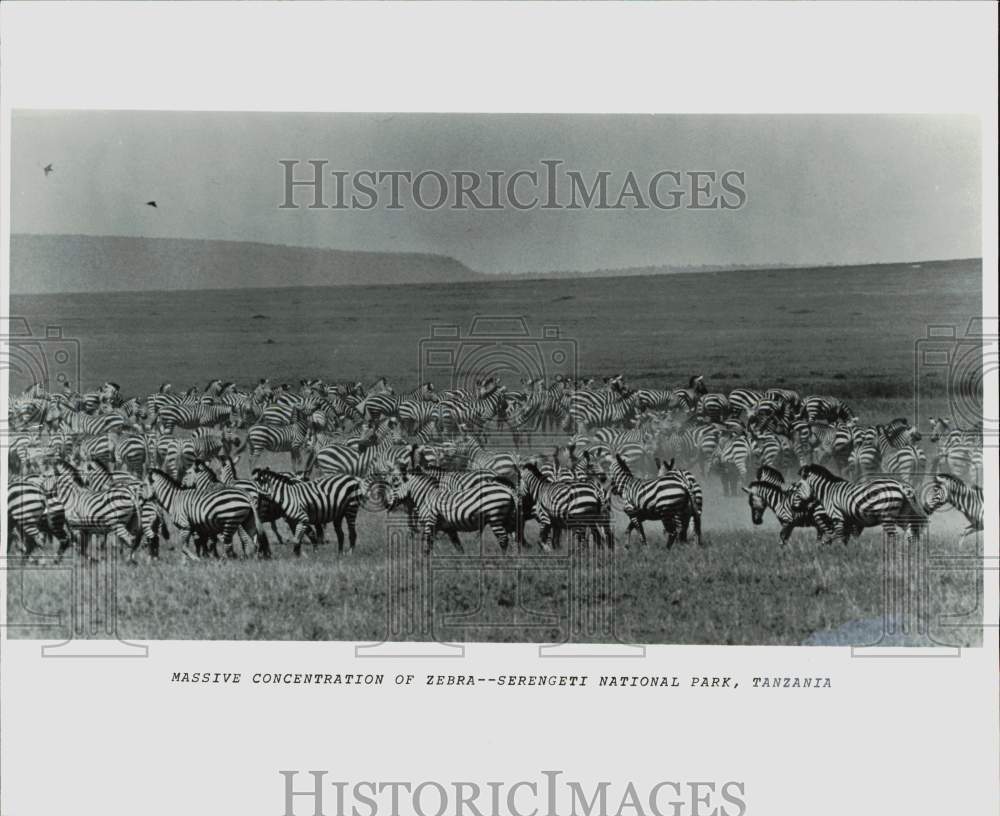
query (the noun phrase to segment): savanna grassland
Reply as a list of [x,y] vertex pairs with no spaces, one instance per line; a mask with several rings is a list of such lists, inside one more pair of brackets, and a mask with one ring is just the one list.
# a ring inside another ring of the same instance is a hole
[[[414,286],[15,296],[11,313],[26,316],[33,328],[61,325],[64,336],[78,340],[83,389],[113,379],[126,395],[151,392],[167,380],[179,390],[218,377],[247,385],[262,377],[293,383],[304,377],[370,382],[383,375],[405,389],[417,384],[419,343],[436,323],[467,326],[474,315],[523,315],[533,331],[550,324],[575,342],[579,373],[600,376],[622,373],[631,384],[674,388],[698,372],[714,392],[742,386],[780,386],[845,398],[864,422],[952,414],[945,370],[916,365],[915,345],[931,325],[955,325],[959,335],[982,310],[979,261],[934,264],[569,280],[525,280]],[[125,639],[189,639],[346,640],[423,639],[548,642],[566,640],[726,644],[868,643],[877,640],[883,612],[883,547],[880,531],[869,531],[848,546],[817,546],[812,531],[796,531],[789,546],[780,547],[773,515],[755,529],[743,498],[723,498],[716,478],[705,478],[704,545],[680,544],[667,551],[658,525],[647,524],[649,547],[624,546],[625,517],[615,512],[618,551],[568,556],[526,549],[520,571],[489,558],[486,570],[477,569],[480,545],[487,556],[500,556],[494,538],[465,536],[468,569],[457,570],[443,537],[431,557],[433,616],[429,627],[391,611],[418,602],[422,585],[409,560],[387,555],[385,513],[361,512],[357,552],[341,557],[331,544],[295,559],[285,545],[277,545],[274,561],[186,561],[170,540],[160,562],[118,566],[118,634]],[[40,628],[31,613],[68,613],[71,595],[68,571],[14,569],[8,577],[8,619],[10,636],[58,639],[66,630]],[[930,578],[931,621],[940,613],[960,616],[930,628],[938,642],[979,644],[976,609],[982,581],[976,571],[936,571]],[[948,511],[932,517],[929,550],[935,553],[976,554],[976,540],[957,541],[965,521]],[[586,632],[571,633],[571,604],[592,624]],[[265,459],[266,464],[288,468],[285,455]],[[537,540],[537,526],[528,524],[529,543]],[[610,623],[592,623],[610,609]]]

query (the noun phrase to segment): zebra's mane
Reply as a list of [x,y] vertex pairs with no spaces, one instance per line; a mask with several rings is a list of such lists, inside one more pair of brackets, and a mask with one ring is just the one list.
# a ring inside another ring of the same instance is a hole
[[201,459],[195,459],[192,465],[193,468],[200,468],[199,472],[207,474],[210,481],[217,483],[220,481],[218,476],[208,463]]
[[826,468],[820,465],[814,464],[802,466],[799,472],[801,478],[805,478],[810,475],[814,475],[826,481],[833,482],[845,482],[846,480],[834,474]]
[[548,481],[546,476],[542,473],[534,462],[529,461],[524,463],[520,466],[544,482]]
[[189,489],[180,481],[161,469],[154,469],[149,470],[149,475],[148,477],[151,482],[153,476],[158,476],[174,487],[181,490],[185,490]]
[[783,495],[785,491],[781,485],[762,480],[753,480],[747,487],[747,492],[749,492],[755,488],[768,493]]
[[939,482],[952,488],[959,491],[966,490],[982,493],[982,488],[978,486],[966,484],[961,478],[949,473],[938,473],[935,477]]
[[113,473],[106,463],[99,459],[90,459],[90,464],[94,465],[105,474],[110,475]]
[[616,454],[615,460],[626,477],[634,478],[633,474],[625,461],[621,455]]
[[784,484],[784,475],[777,469],[767,465],[762,465],[757,469],[756,479],[759,481],[763,481],[762,477],[766,476],[781,484]]
[[265,467],[254,469],[252,475],[255,480],[259,474],[266,477],[273,477],[278,481],[290,485],[296,485],[300,483],[299,480],[288,474],[278,471],[271,470],[270,468]]
[[66,472],[70,473],[75,483],[79,486],[84,487],[85,484],[77,468],[69,462],[64,460],[59,460],[55,463],[57,470],[60,465]]

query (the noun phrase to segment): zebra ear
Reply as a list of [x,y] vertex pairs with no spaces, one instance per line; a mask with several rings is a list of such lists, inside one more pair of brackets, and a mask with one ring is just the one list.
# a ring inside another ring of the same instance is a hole
[[745,485],[741,485],[741,490],[749,495],[750,491]]

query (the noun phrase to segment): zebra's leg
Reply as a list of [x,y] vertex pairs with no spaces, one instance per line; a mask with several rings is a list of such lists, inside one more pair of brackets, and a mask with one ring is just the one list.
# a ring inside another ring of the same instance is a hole
[[357,527],[356,522],[359,509],[358,505],[350,505],[345,514],[348,531],[349,552],[353,553],[355,549],[357,541]]
[[301,556],[302,540],[305,535],[308,522],[304,519],[288,519],[292,525],[293,549],[294,556]]
[[669,513],[662,517],[662,521],[667,549],[671,549],[675,543],[677,538],[677,533],[674,515]]
[[454,530],[447,531],[447,535],[457,553],[464,553],[464,549],[457,532]]
[[501,550],[506,552],[509,545],[509,539],[507,531],[504,524],[504,520],[499,516],[495,516],[490,522],[490,526],[493,533],[497,540]]

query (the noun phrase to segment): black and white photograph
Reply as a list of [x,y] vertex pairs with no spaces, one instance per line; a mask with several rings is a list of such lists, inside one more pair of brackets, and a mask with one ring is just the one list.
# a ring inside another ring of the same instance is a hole
[[242,816],[795,816],[993,814],[1000,799],[1000,542],[998,538],[998,6],[979,2],[602,2],[8,2],[0,7],[0,481],[8,506],[0,521],[0,816],[238,814]]
[[[21,320],[10,336],[9,547],[27,562],[116,559],[118,636],[126,640],[399,640],[646,643],[867,645],[883,634],[883,561],[896,547],[966,558],[982,551],[983,349],[982,290],[979,120],[971,116],[306,114],[103,111],[15,111],[12,132],[11,314]],[[899,645],[980,645],[979,619],[960,620],[982,591],[982,575],[942,573],[926,588],[924,617],[950,619],[949,627],[904,636]],[[67,572],[12,572],[7,614],[21,637],[42,635],[22,613],[52,614],[71,597]],[[573,609],[603,622],[587,633],[570,624]],[[432,614],[387,625],[419,602]]]

